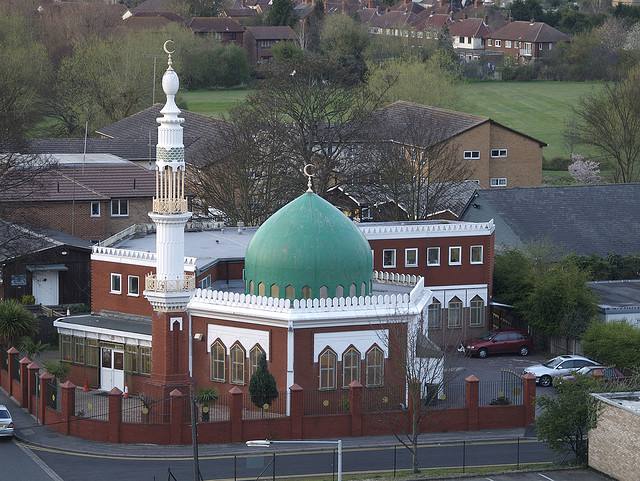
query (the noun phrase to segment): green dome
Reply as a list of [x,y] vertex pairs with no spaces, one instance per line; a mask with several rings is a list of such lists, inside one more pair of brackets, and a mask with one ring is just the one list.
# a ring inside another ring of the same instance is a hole
[[249,244],[245,258],[245,293],[251,294],[294,299],[369,295],[371,290],[372,268],[372,255],[369,243],[353,222],[331,204],[312,192],[306,192],[276,212],[259,228]]

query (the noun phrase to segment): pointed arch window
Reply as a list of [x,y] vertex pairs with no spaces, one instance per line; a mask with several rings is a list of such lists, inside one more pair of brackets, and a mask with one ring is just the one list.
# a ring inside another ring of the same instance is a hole
[[225,372],[226,362],[226,349],[224,345],[221,341],[218,340],[211,345],[210,355],[211,367],[211,380],[221,382],[225,382],[226,380]]
[[448,308],[448,328],[458,328],[462,327],[462,320],[463,306],[462,302],[459,298],[455,297],[449,301]]
[[279,296],[279,286],[276,284],[272,284],[270,288],[270,296],[274,298],[278,298]]
[[252,280],[250,281],[249,282],[249,294],[252,295],[254,294],[254,281]]
[[349,386],[351,382],[355,380],[360,381],[360,369],[361,355],[359,351],[353,347],[351,347],[344,352],[342,360],[343,374],[343,382],[342,386],[345,388]]
[[327,347],[319,356],[319,390],[330,390],[336,388],[336,371],[337,357],[335,352]]
[[353,297],[357,296],[357,288],[355,283],[350,284],[349,295],[351,297]]
[[384,385],[384,353],[379,347],[375,346],[366,353],[366,387],[378,387]]
[[250,378],[255,373],[258,367],[261,356],[266,354],[265,352],[259,344],[256,344],[250,351]]
[[294,300],[295,298],[295,288],[291,285],[287,285],[285,289],[285,297],[290,300]]
[[312,298],[312,291],[311,287],[307,286],[304,286],[302,289],[302,298],[304,299],[308,299]]
[[230,351],[231,371],[231,383],[241,385],[245,383],[245,359],[246,355],[245,351],[240,344],[236,343],[232,347]]
[[428,306],[428,324],[429,328],[434,329],[439,329],[441,326],[442,311],[442,307],[441,303],[437,299],[433,299],[433,303]]
[[266,288],[264,283],[262,282],[261,281],[258,285],[258,296],[265,296]]
[[342,285],[338,285],[336,288],[336,296],[337,298],[341,298],[344,297],[344,288]]
[[327,286],[321,286],[319,292],[319,294],[320,298],[325,299],[328,297],[328,290]]
[[485,322],[485,305],[484,301],[480,296],[476,295],[471,299],[470,304],[470,326],[477,327],[483,326]]

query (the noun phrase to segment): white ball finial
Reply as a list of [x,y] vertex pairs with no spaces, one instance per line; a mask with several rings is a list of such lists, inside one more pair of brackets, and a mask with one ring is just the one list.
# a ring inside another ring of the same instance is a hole
[[175,96],[179,89],[179,79],[175,71],[170,67],[165,71],[165,72],[162,78],[162,86],[163,90],[166,95],[171,95]]

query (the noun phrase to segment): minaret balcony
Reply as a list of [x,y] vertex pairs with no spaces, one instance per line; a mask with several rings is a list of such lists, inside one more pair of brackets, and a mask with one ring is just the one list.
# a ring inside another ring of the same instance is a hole
[[145,278],[145,291],[160,292],[166,293],[169,292],[182,292],[195,290],[195,275],[185,275],[183,279],[158,279],[156,274],[147,274]]
[[153,212],[161,214],[173,214],[186,213],[188,208],[187,199],[175,199],[153,198]]

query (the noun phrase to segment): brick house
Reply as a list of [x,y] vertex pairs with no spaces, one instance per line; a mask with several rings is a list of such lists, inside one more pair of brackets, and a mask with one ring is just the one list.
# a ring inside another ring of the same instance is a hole
[[232,18],[226,17],[193,17],[187,22],[187,26],[195,35],[211,38],[221,42],[224,44],[233,43],[239,46],[243,46],[243,37],[245,28]]
[[267,62],[271,59],[273,55],[271,50],[274,45],[280,42],[297,42],[298,38],[294,30],[287,26],[247,26],[244,37],[244,46],[248,53],[249,57],[251,63],[256,64]]
[[486,39],[491,36],[491,31],[486,23],[485,19],[475,18],[463,18],[448,24],[449,33],[452,39],[454,49],[461,59],[468,61],[479,60],[485,49],[486,43]]
[[492,32],[486,41],[486,48],[488,51],[499,52],[516,60],[525,62],[537,60],[548,53],[560,42],[569,42],[571,37],[543,22],[513,21]]

